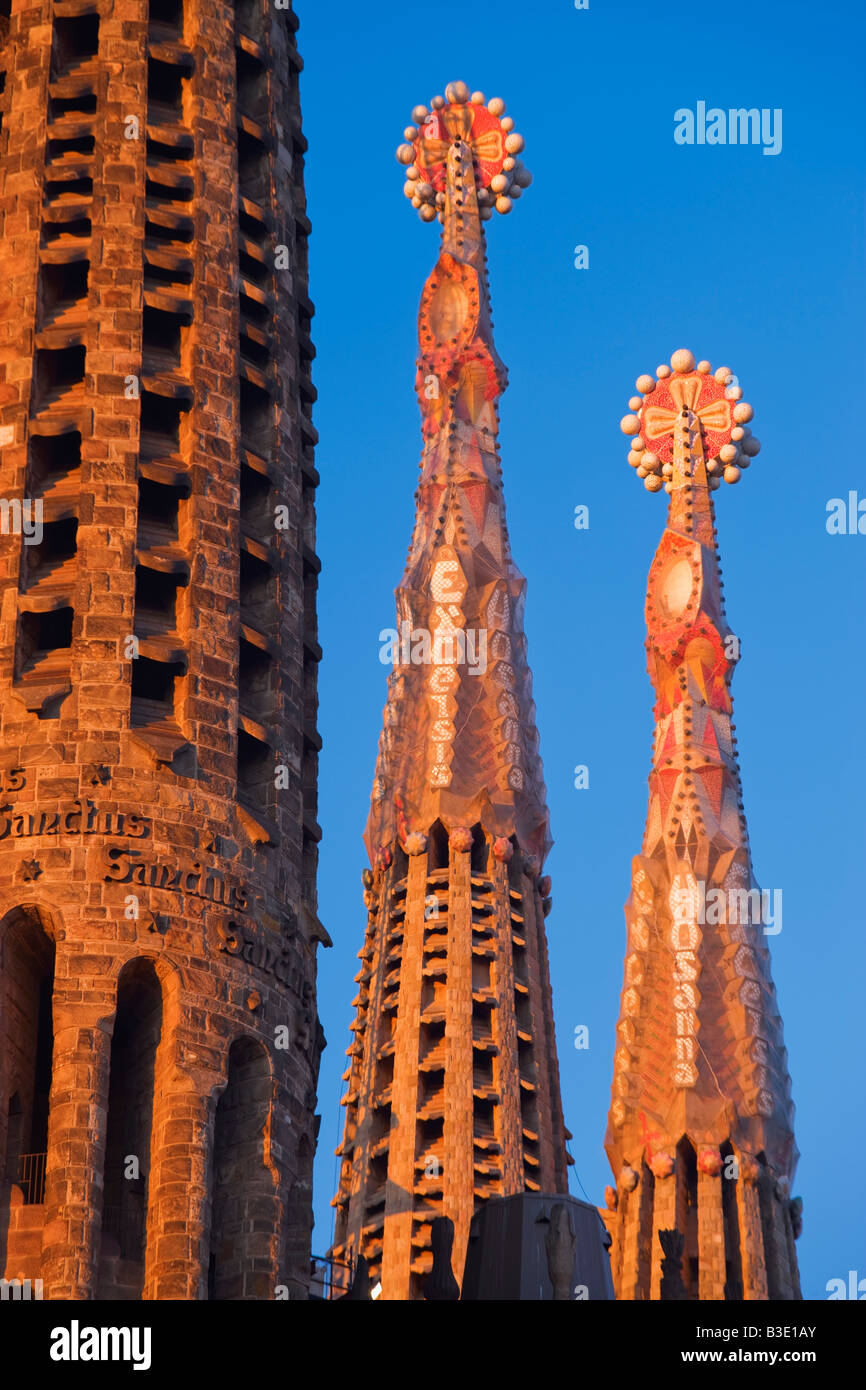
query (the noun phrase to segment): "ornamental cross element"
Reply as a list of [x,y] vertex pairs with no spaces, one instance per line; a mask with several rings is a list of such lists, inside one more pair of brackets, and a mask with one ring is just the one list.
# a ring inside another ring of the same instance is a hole
[[[448,106],[440,112],[434,111],[422,128],[422,133],[417,145],[417,157],[421,167],[433,175],[431,181],[435,184],[437,176],[442,177],[437,167],[445,165],[450,144],[459,139],[468,145],[475,159],[480,163],[497,166],[494,172],[499,172],[506,155],[504,145],[505,135],[497,119],[482,106]],[[443,128],[449,139],[441,138]]]
[[645,406],[642,415],[644,437],[656,441],[667,435],[672,436],[678,416],[684,409],[695,415],[705,429],[728,435],[731,427],[731,402],[724,396],[707,400],[703,405],[699,404],[705,379],[700,376],[691,376],[684,378],[674,378],[670,381],[668,389],[678,409],[672,409],[654,405]]
[[721,482],[736,483],[762,447],[749,428],[754,411],[742,398],[742,390],[728,367],[719,367],[714,373],[709,360],[697,361],[688,349],[679,349],[671,356],[670,365],[660,364],[654,377],[646,373],[636,379],[637,394],[629,399],[630,412],[620,422],[621,431],[631,438],[628,461],[651,493],[664,489],[669,495],[676,486],[693,483],[695,461],[701,459],[701,474],[710,490],[718,488]]
[[495,210],[506,215],[531,182],[531,175],[518,157],[524,147],[523,137],[515,131],[513,119],[505,114],[505,102],[499,97],[486,102],[483,92],[471,92],[465,82],[452,82],[446,87],[445,94],[433,97],[430,108],[421,104],[412,110],[413,124],[404,129],[404,141],[396,151],[398,161],[407,167],[404,191],[425,223],[437,219],[444,225],[449,198],[456,206],[463,205],[450,165],[449,156],[456,146],[468,150],[481,221],[489,220]]

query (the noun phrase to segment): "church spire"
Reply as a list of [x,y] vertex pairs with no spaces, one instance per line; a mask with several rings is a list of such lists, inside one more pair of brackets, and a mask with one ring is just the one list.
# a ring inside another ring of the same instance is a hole
[[691,1298],[799,1298],[789,1186],[796,1162],[789,1075],[767,944],[779,923],[780,897],[758,890],[748,844],[729,689],[740,646],[725,617],[712,496],[722,480],[734,484],[760,448],[749,427],[753,412],[728,368],[713,369],[682,349],[653,376],[642,376],[621,427],[632,439],[629,459],[649,491],[667,491],[669,519],[650,571],[646,602],[648,670],[656,692],[656,725],[647,822],[641,854],[633,860],[631,895],[626,906],[627,948],[606,1147],[617,1180],[607,1219],[614,1238],[614,1279],[618,1298],[658,1298],[661,1272],[659,1232],[677,1228],[685,1239],[684,1277]]
[[397,158],[407,166],[406,191],[423,220],[442,224],[441,253],[421,296],[416,384],[424,439],[413,537],[400,586],[386,708],[365,839],[372,866],[363,874],[368,917],[350,1057],[334,1255],[352,1262],[363,1254],[386,1300],[418,1298],[431,1263],[431,1222],[442,1214],[455,1222],[454,1268],[461,1273],[472,1212],[488,1198],[529,1191],[566,1192],[566,1158],[544,923],[550,904],[550,880],[540,875],[551,839],[523,626],[525,583],[511,556],[497,447],[497,403],[507,376],[493,344],[483,225],[496,211],[507,214],[531,178],[517,157],[524,145],[502,103],[455,82],[427,108],[417,106]]
[[406,191],[426,222],[438,218],[443,227],[441,252],[421,298],[416,383],[424,440],[413,538],[397,598],[397,640],[365,842],[371,857],[391,842],[398,827],[395,798],[402,798],[408,827],[479,823],[492,836],[514,836],[541,861],[549,848],[546,802],[523,627],[525,582],[511,558],[498,453],[498,401],[508,377],[494,346],[482,223],[498,211],[506,214],[532,178],[517,157],[524,144],[499,99],[485,105],[458,83],[431,108],[416,107],[414,136],[398,149],[398,158],[408,165]]

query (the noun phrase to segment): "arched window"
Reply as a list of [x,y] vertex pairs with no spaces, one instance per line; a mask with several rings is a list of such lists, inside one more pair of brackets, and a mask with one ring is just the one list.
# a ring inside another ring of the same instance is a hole
[[277,1204],[274,1179],[265,1161],[265,1138],[271,1103],[271,1077],[269,1060],[264,1046],[247,1036],[233,1042],[228,1057],[228,1081],[216,1107],[212,1172],[212,1209],[208,1293],[209,1300],[273,1299],[274,1295],[274,1256],[277,1222]]
[[0,1058],[3,1062],[0,1083],[0,1123],[5,1129],[0,1148],[4,1163],[3,1178],[20,1186],[27,1204],[40,1204],[43,1200],[53,1048],[52,1004],[54,983],[55,945],[36,909],[15,909],[0,926]]
[[441,822],[437,820],[431,828],[428,840],[428,871],[432,873],[449,868],[449,845],[448,834]]
[[153,1117],[154,1075],[163,1022],[162,990],[152,961],[138,958],[123,968],[118,983],[116,1016],[112,1039],[104,1175],[102,1242],[98,1298],[140,1298],[143,1286],[148,1184]]

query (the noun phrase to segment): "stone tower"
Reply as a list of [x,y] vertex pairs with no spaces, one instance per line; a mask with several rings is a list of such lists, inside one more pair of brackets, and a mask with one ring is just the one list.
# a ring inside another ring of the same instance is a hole
[[0,658],[0,1273],[42,1279],[45,1299],[243,1299],[306,1296],[320,1031],[315,1006],[315,945],[328,939],[316,916],[316,578],[310,304],[295,15],[263,0],[5,0],[0,84],[0,496],[2,500]]
[[781,927],[780,897],[757,889],[746,828],[729,689],[740,646],[725,617],[711,493],[724,481],[735,483],[760,448],[749,427],[753,412],[727,367],[715,371],[682,349],[654,376],[641,376],[621,428],[633,438],[629,459],[650,492],[665,489],[670,498],[667,526],[651,567],[646,602],[648,670],[656,692],[654,749],[647,822],[641,854],[632,861],[632,891],[626,906],[627,947],[606,1147],[618,1187],[607,1191],[615,1289],[619,1299],[657,1299],[664,1295],[660,1232],[675,1231],[682,1237],[684,1297],[703,1300],[800,1298],[794,1238],[799,1232],[800,1202],[788,1197],[796,1161],[787,1059],[770,966],[767,939]]
[[443,223],[441,254],[421,297],[416,385],[424,440],[414,533],[398,598],[387,703],[365,840],[371,867],[363,873],[368,922],[361,958],[349,1067],[334,1256],[350,1262],[364,1255],[387,1300],[417,1299],[431,1263],[431,1222],[440,1214],[455,1221],[454,1268],[460,1278],[472,1212],[491,1197],[528,1191],[567,1192],[567,1167],[544,925],[551,887],[541,868],[551,841],[523,624],[525,583],[510,555],[497,444],[497,403],[507,377],[493,344],[482,221],[509,211],[531,178],[516,156],[524,145],[499,98],[490,102],[456,82],[428,108],[417,107],[397,159],[409,166],[405,191],[423,220]]

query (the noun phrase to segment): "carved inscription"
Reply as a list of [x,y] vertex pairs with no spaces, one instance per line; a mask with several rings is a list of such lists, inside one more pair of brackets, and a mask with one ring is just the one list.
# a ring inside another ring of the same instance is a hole
[[98,835],[124,834],[133,838],[150,835],[150,823],[146,817],[136,813],[102,810],[89,799],[60,803],[51,808],[18,810],[10,802],[0,806],[0,841],[10,838],[14,839],[45,835],[89,834]]
[[145,886],[160,890],[178,892],[239,911],[246,911],[249,905],[249,890],[246,884],[216,868],[204,866],[198,859],[186,866],[157,857],[145,858],[141,851],[124,845],[107,845],[103,847],[104,879],[112,882]]
[[220,939],[219,950],[240,959],[271,975],[305,1002],[311,995],[311,987],[305,976],[305,972],[295,952],[285,938],[268,941],[246,927],[231,921],[226,928],[219,927],[218,932]]

